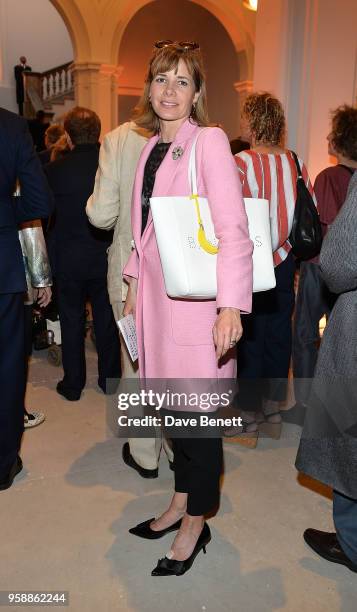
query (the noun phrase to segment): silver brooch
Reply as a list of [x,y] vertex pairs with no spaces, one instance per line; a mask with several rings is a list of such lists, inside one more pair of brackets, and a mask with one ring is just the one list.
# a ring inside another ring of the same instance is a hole
[[184,151],[183,151],[182,147],[178,146],[179,147],[175,147],[172,152],[172,156],[173,160],[177,160],[178,159],[182,156]]

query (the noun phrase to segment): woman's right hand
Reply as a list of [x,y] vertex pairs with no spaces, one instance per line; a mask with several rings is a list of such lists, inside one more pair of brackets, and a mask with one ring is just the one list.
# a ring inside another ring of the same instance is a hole
[[136,304],[137,286],[137,279],[131,278],[127,294],[127,296],[125,304],[123,311],[123,315],[126,316],[130,314],[132,314],[135,319]]

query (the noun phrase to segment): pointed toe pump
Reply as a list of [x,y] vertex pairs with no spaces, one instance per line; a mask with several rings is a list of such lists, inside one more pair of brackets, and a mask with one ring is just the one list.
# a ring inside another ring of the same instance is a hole
[[159,531],[155,531],[151,529],[150,525],[156,518],[152,518],[148,520],[139,524],[133,528],[129,529],[129,533],[145,539],[158,539],[171,532],[179,529],[181,525],[181,519],[172,525],[164,529]]
[[196,557],[201,549],[206,553],[206,547],[211,539],[211,534],[209,526],[205,523],[194,549],[191,555],[186,560],[180,561],[166,557],[159,560],[157,566],[152,570],[151,575],[154,576],[173,576],[171,575],[180,576],[187,572],[191,567]]

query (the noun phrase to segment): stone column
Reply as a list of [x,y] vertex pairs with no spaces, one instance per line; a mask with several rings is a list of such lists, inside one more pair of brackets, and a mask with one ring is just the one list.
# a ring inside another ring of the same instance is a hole
[[238,94],[238,105],[239,127],[239,135],[241,135],[240,123],[241,119],[241,113],[246,99],[249,94],[253,89],[253,81],[249,80],[244,80],[242,81],[238,81],[234,83],[234,88]]
[[118,66],[109,64],[104,64],[97,62],[76,62],[73,67],[73,74],[75,90],[75,99],[77,105],[88,107],[99,115],[102,123],[102,136],[117,126],[118,114],[117,79]]

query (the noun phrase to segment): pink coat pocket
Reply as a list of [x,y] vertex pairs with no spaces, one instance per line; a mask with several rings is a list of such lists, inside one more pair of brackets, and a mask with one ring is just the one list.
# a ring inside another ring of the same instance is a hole
[[171,318],[172,334],[174,342],[179,345],[193,346],[202,345],[213,345],[213,337],[212,330],[217,317],[216,302],[212,300],[206,301],[198,301],[175,299],[170,299],[171,309]]

